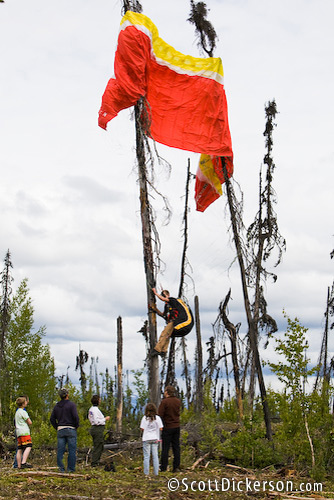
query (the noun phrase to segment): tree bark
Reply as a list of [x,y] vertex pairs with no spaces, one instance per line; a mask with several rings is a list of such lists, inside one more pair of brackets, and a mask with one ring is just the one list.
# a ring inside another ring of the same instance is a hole
[[123,342],[122,318],[118,316],[117,323],[117,403],[116,426],[116,434],[120,437],[122,433],[122,425],[123,403]]
[[181,339],[182,352],[183,356],[183,372],[185,380],[186,386],[186,397],[187,403],[188,409],[190,405],[191,393],[191,380],[188,368],[188,363],[187,359],[186,346],[185,338],[183,336]]
[[226,329],[229,333],[231,345],[231,351],[233,368],[236,398],[239,416],[240,420],[244,419],[243,418],[243,405],[241,393],[240,380],[240,374],[238,358],[237,345],[237,330],[234,324],[231,322],[229,320],[226,313],[226,309],[231,295],[231,289],[228,293],[226,296],[220,312],[224,325]]
[[[188,204],[189,194],[190,172],[190,160],[188,157],[187,175],[185,195],[185,204],[183,222],[184,220],[184,243],[181,264],[181,274],[178,297],[183,297],[184,282],[186,262],[186,256],[188,245]],[[188,368],[188,366],[185,337],[181,339],[183,359],[183,365],[184,369],[183,372],[185,380],[186,386],[186,396],[188,408],[190,404],[191,392],[191,380]]]
[[[140,208],[142,228],[143,253],[144,261],[144,268],[146,279],[146,284],[147,304],[155,306],[155,296],[151,289],[155,287],[154,266],[152,245],[151,222],[151,218],[148,195],[145,150],[144,145],[143,132],[140,123],[140,112],[138,104],[135,107],[136,133],[136,154],[138,166],[139,185],[140,193]],[[158,406],[160,402],[159,379],[159,361],[157,356],[152,357],[149,352],[148,360],[149,374],[149,400]],[[150,348],[150,352],[152,352],[157,341],[157,328],[156,313],[149,308],[148,317],[148,329]]]
[[232,187],[230,179],[229,180],[226,167],[223,157],[221,161],[224,175],[229,206],[234,239],[240,271],[246,316],[248,325],[250,344],[254,356],[254,360],[257,372],[265,423],[266,427],[266,436],[268,440],[272,441],[272,433],[270,415],[262,369],[258,348],[257,339],[257,328],[254,322],[252,315],[247,286],[246,273],[240,238],[236,221],[236,217],[235,208],[233,202]]
[[202,348],[201,331],[200,322],[199,305],[199,301],[198,296],[195,296],[195,318],[196,334],[197,344],[196,351],[197,355],[196,378],[196,389],[195,406],[195,410],[197,414],[201,414],[204,405],[203,398],[203,355]]
[[8,328],[10,320],[10,296],[12,291],[11,286],[13,279],[10,274],[10,268],[12,268],[11,257],[9,249],[8,250],[4,262],[5,263],[4,270],[1,274],[1,278],[2,298],[0,308],[0,376],[1,380],[0,397],[0,417],[2,417],[7,405],[3,405],[5,399],[7,395],[7,382],[8,374],[6,368],[6,360],[5,351],[6,337],[8,332]]

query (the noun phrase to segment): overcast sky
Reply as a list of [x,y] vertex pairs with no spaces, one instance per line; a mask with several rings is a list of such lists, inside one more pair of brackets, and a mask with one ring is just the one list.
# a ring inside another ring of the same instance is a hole
[[[116,318],[122,315],[124,336],[124,367],[129,370],[141,368],[145,356],[144,341],[138,332],[146,318],[146,287],[143,266],[137,176],[135,167],[134,126],[130,110],[124,110],[109,124],[107,133],[98,127],[97,120],[102,95],[108,80],[113,74],[113,62],[121,16],[121,1],[57,0],[7,0],[0,7],[1,68],[0,73],[0,146],[1,169],[0,196],[0,259],[11,249],[15,286],[27,276],[35,311],[35,326],[47,325],[47,336],[59,375],[65,373],[68,366],[72,380],[77,380],[74,361],[80,347],[98,359],[100,371],[115,364]],[[329,255],[334,246],[332,221],[333,205],[333,91],[334,2],[326,0],[208,0],[209,16],[220,38],[215,55],[222,57],[235,163],[235,178],[244,193],[246,227],[252,222],[257,209],[259,171],[265,151],[263,132],[265,123],[264,108],[267,101],[275,98],[279,112],[274,133],[274,184],[278,201],[276,208],[280,231],[288,244],[283,262],[277,269],[277,284],[267,283],[266,290],[269,311],[284,331],[283,309],[309,329],[310,355],[315,363],[321,346],[327,291],[333,280],[333,264]],[[203,213],[196,212],[192,184],[189,220],[189,272],[196,288],[188,279],[188,299],[191,305],[195,294],[199,295],[203,340],[210,338],[220,302],[231,287],[230,319],[235,322],[243,321],[241,330],[245,333],[240,278],[237,263],[230,267],[235,254],[228,231],[229,221],[224,195]],[[163,205],[157,196],[153,199],[162,246],[161,257],[167,267],[157,283],[176,295],[179,287],[185,178],[188,157],[194,174],[197,168],[198,155],[158,145],[159,154],[172,164],[171,176],[156,164],[157,187],[168,198],[174,212],[169,226],[163,226]],[[142,0],[143,11],[156,25],[162,38],[181,52],[199,56],[193,28],[187,21],[190,9],[188,0]],[[274,341],[262,354],[265,359],[273,356]],[[195,337],[193,332],[188,338],[189,349],[193,352]]]

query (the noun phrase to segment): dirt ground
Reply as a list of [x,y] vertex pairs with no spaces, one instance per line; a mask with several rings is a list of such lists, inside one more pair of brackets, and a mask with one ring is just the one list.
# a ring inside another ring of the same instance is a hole
[[334,484],[330,477],[319,482],[288,469],[255,471],[244,469],[230,465],[219,466],[207,462],[205,467],[200,463],[195,466],[191,465],[176,473],[170,472],[161,473],[156,477],[144,477],[140,453],[134,456],[122,454],[113,457],[117,472],[106,472],[103,467],[91,468],[84,456],[79,457],[76,472],[71,474],[59,473],[55,463],[55,452],[35,452],[31,460],[33,468],[18,471],[12,468],[12,457],[0,461],[0,499],[22,500],[63,499],[85,500],[92,499],[115,500],[119,499],[130,500],[142,499],[157,500],[209,499],[244,500],[249,498],[272,500],[334,499]]

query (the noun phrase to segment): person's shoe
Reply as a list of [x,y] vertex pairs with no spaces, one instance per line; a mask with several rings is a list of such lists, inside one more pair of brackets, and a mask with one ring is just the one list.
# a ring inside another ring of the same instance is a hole
[[27,463],[22,463],[21,466],[22,469],[32,468],[33,466],[31,464]]
[[174,468],[172,472],[174,473],[181,472],[181,470],[178,466],[177,468]]

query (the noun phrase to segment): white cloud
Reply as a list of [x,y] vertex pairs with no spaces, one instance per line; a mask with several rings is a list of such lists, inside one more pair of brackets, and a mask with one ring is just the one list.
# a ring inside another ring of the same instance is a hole
[[[0,123],[2,177],[0,187],[2,254],[11,249],[16,282],[28,276],[38,324],[47,324],[47,334],[59,373],[74,365],[80,342],[91,356],[99,356],[101,365],[114,364],[116,317],[122,315],[126,334],[125,363],[129,368],[140,367],[144,354],[144,343],[138,331],[146,316],[145,278],[143,270],[137,177],[135,172],[134,123],[128,110],[122,112],[109,124],[107,133],[97,128],[97,115],[105,85],[111,74],[120,18],[120,4],[102,0],[95,4],[87,0],[59,1],[53,5],[42,0],[14,0],[1,5],[0,42],[5,49],[2,55]],[[275,185],[279,228],[287,241],[287,251],[277,271],[277,284],[267,283],[268,307],[282,326],[282,308],[291,316],[298,316],[316,339],[311,346],[313,359],[319,350],[326,295],[334,273],[328,254],[334,246],[330,218],[333,208],[332,90],[333,4],[327,0],[269,2],[264,0],[223,1],[213,0],[207,4],[220,40],[216,52],[223,60],[231,130],[235,156],[235,177],[245,194],[245,224],[251,223],[257,208],[258,173],[264,154],[264,103],[276,97],[279,112],[274,137]],[[242,321],[245,330],[239,271],[236,263],[228,269],[236,254],[228,232],[229,222],[225,212],[225,195],[203,214],[196,213],[191,195],[188,256],[191,266],[188,270],[195,283],[195,293],[189,280],[189,302],[196,292],[200,298],[204,341],[211,335],[211,323],[215,320],[219,303],[231,287],[233,300],[230,305],[230,315],[234,322]],[[173,219],[168,227],[162,225],[162,203],[156,195],[152,199],[157,212],[165,272],[157,281],[177,294],[182,250],[182,222],[187,159],[191,157],[191,170],[195,173],[197,156],[158,145],[159,153],[172,164],[171,178],[156,164],[158,189],[168,196],[173,208]],[[189,16],[189,2],[171,1],[167,3],[144,0],[144,11],[157,25],[161,36],[180,51],[197,54],[193,27],[185,21]],[[189,337],[190,353],[195,338]]]

